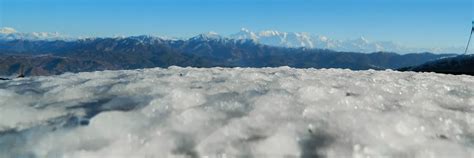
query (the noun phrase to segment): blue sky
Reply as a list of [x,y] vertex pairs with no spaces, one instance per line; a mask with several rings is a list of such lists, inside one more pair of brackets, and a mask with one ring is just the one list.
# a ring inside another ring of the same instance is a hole
[[23,32],[58,32],[74,36],[90,36],[139,35],[143,34],[188,37],[204,32],[213,31],[223,34],[230,34],[238,31],[243,27],[256,31],[271,29],[290,32],[306,32],[329,36],[338,39],[349,39],[363,36],[371,40],[399,42],[408,46],[421,47],[444,47],[465,45],[471,26],[471,20],[474,14],[471,0],[0,0],[0,27],[12,27]]

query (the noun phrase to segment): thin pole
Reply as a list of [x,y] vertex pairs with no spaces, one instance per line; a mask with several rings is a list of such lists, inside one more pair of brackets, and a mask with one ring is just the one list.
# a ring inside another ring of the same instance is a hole
[[471,33],[466,47],[465,51],[463,55],[466,55],[468,51],[470,44],[470,40],[471,42],[472,35],[474,31],[474,26],[471,30]]

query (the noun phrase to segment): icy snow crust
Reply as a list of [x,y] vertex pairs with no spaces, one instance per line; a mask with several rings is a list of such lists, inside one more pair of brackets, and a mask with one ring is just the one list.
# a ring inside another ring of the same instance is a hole
[[241,68],[229,69],[220,68],[204,69],[172,67],[168,69],[153,69],[66,74],[58,76],[29,78],[10,81],[0,81],[0,157],[14,157],[115,158],[218,157],[269,157],[273,158],[284,157],[420,157],[474,157],[474,78],[469,76],[456,76],[426,73],[405,73],[389,71],[368,71],[297,69],[287,68],[245,69]]

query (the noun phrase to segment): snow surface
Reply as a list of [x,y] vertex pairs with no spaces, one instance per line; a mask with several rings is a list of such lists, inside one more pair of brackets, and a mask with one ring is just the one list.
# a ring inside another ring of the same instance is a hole
[[92,158],[205,157],[231,158],[236,157],[304,157],[356,157],[417,157],[421,158],[434,157],[474,157],[474,76],[454,76],[441,74],[385,71],[357,71],[330,69],[326,70],[281,68],[249,69],[240,68],[230,69],[218,68],[204,69],[171,67],[167,69],[153,69],[94,72],[0,81],[0,157],[31,158],[37,157]]

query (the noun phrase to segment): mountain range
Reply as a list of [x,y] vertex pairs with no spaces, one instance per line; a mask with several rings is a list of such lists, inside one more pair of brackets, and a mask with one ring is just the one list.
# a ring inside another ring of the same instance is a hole
[[242,28],[240,32],[231,35],[228,37],[235,39],[251,39],[264,44],[273,46],[297,48],[299,47],[312,48],[325,49],[329,49],[339,51],[360,52],[364,53],[383,52],[394,52],[402,54],[422,52],[445,53],[449,53],[462,52],[462,48],[433,48],[429,49],[425,48],[415,48],[404,46],[395,42],[385,41],[386,42],[376,41],[374,42],[369,40],[364,37],[360,37],[355,39],[345,40],[338,40],[332,39],[326,36],[317,35],[309,33],[301,33],[283,32],[271,30],[264,31],[258,32],[253,32],[247,29]]
[[26,75],[54,75],[69,72],[133,69],[157,67],[182,66],[203,67],[269,67],[288,66],[298,68],[339,68],[357,70],[377,69],[375,70],[394,69],[423,64],[425,62],[453,55],[447,54],[419,53],[402,55],[394,53],[379,52],[375,53],[341,52],[325,49],[293,48],[280,47],[265,45],[250,39],[240,39],[224,38],[217,35],[208,33],[199,35],[188,39],[165,39],[152,36],[141,36],[106,38],[93,38],[70,40],[30,40],[26,39],[6,40],[0,40],[0,75],[6,76],[16,74],[21,67],[25,68]]
[[[292,32],[284,32],[273,30],[268,30],[257,32],[250,31],[249,29],[243,28],[239,32],[226,36],[218,34],[214,32],[204,33],[210,38],[223,38],[239,40],[244,39],[252,40],[258,43],[271,46],[291,48],[327,49],[338,51],[351,52],[371,53],[376,52],[393,52],[401,54],[427,52],[438,53],[455,53],[462,52],[463,48],[452,47],[448,48],[414,48],[405,46],[396,42],[384,41],[386,42],[378,41],[371,41],[364,37],[360,37],[355,39],[343,40],[338,40],[325,36],[302,32],[298,33]],[[4,27],[6,28],[0,28],[0,40],[45,40],[49,41],[60,40],[74,40],[81,39],[83,38],[69,36],[58,33],[38,32],[27,33],[19,32],[12,28]],[[168,38],[158,37],[164,39],[174,39],[185,40],[189,38]]]
[[30,33],[23,32],[19,32],[13,28],[7,27],[2,27],[4,28],[0,28],[0,40],[6,41],[13,40],[46,40],[50,41],[55,40],[73,40],[78,38],[69,37],[65,35],[61,34],[57,32],[53,33],[45,32],[28,32]]

